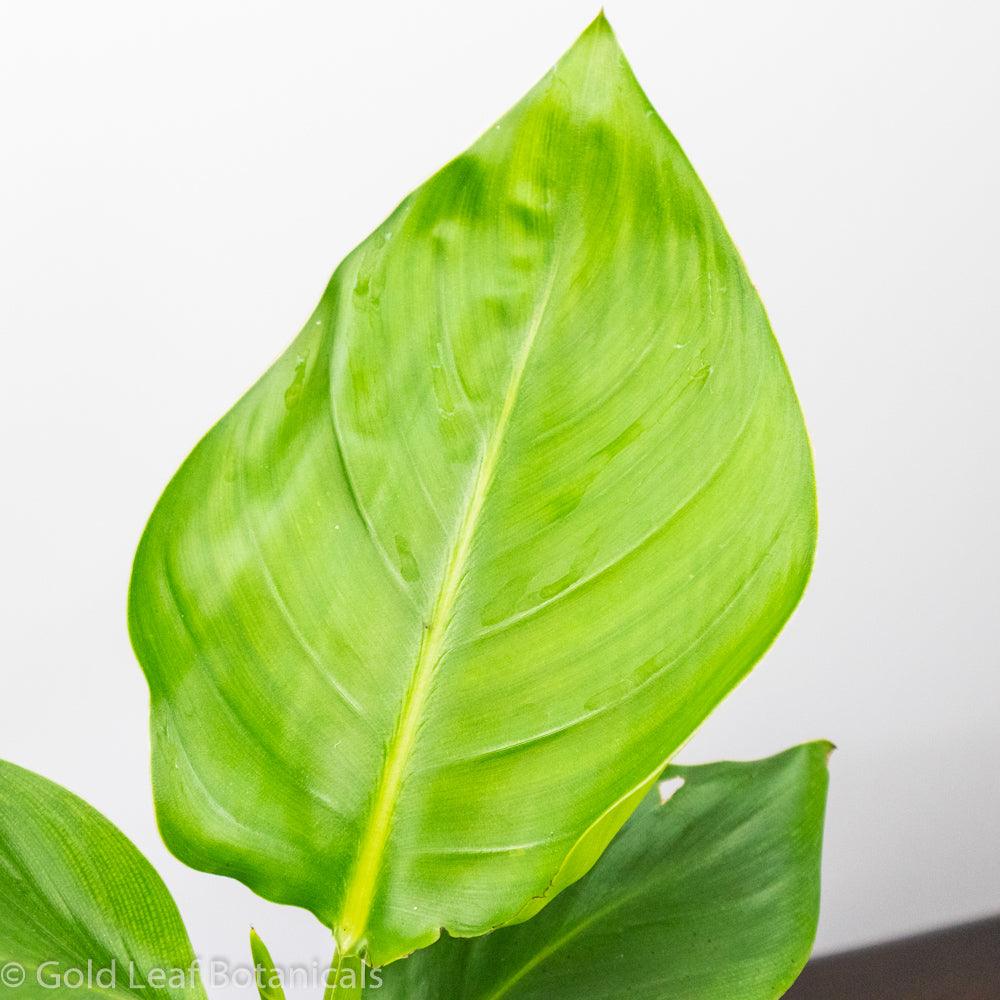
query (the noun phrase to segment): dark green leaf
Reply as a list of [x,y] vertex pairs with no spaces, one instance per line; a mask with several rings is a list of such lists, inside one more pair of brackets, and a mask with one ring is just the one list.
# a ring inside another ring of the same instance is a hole
[[590,873],[556,899],[532,921],[473,940],[447,939],[384,971],[385,986],[365,994],[373,1000],[776,1000],[787,990],[806,961],[815,935],[819,900],[820,858],[830,744],[813,742],[763,761],[669,768],[664,775],[663,794],[674,794],[663,805],[659,787],[651,792]]
[[[206,1000],[191,945],[172,898],[156,872],[119,830],[83,801],[51,781],[0,760],[0,977],[12,1000],[49,1000],[73,996],[82,1000],[105,1000],[109,997],[133,997],[148,1000]],[[16,982],[21,969],[23,982]]]

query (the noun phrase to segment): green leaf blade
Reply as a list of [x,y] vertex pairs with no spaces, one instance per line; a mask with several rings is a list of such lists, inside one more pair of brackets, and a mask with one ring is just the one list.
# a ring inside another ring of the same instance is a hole
[[784,994],[806,962],[815,934],[819,905],[820,861],[830,744],[817,741],[761,761],[669,768],[664,775],[671,797],[663,804],[659,789],[653,789],[594,868],[531,921],[473,940],[447,939],[384,971],[384,984],[376,994],[387,1000],[439,1000],[554,1000],[584,996],[598,1000],[774,1000]]
[[811,562],[816,529],[811,458],[797,402],[759,301],[713,207],[686,159],[636,83],[605,21],[599,20],[536,88],[472,147],[419,189],[340,266],[316,312],[289,351],[200,444],[160,499],[137,554],[130,601],[130,631],[152,691],[155,787],[161,827],[172,850],[193,866],[237,876],[265,897],[304,906],[336,930],[341,945],[383,963],[433,941],[442,927],[469,936],[521,918],[589,866],[628,813],[623,808],[761,655],[799,599]]
[[4,905],[0,926],[0,965],[15,963],[26,974],[22,984],[5,979],[13,995],[33,1000],[71,993],[85,1000],[106,1000],[107,996],[178,1000],[206,1000],[191,945],[175,905],[161,879],[133,845],[102,815],[60,786],[8,762],[0,761],[0,899]]
[[250,934],[251,952],[254,964],[255,978],[260,1000],[286,1000],[286,996],[283,988],[280,971],[278,970],[268,949],[253,927]]

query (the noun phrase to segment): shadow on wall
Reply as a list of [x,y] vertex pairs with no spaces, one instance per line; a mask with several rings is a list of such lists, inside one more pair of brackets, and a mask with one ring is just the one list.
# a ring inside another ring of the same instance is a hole
[[[1000,867],[995,863],[997,832],[1000,828],[1000,796],[996,793],[994,773],[983,764],[996,758],[995,741],[978,732],[965,729],[960,720],[943,720],[932,741],[919,727],[905,728],[911,713],[901,692],[902,725],[860,714],[855,724],[833,734],[838,749],[831,762],[831,780],[824,848],[823,904],[817,953],[820,957],[990,917],[1000,911]],[[998,949],[996,982],[1000,983],[1000,953]],[[946,1000],[965,1000],[964,995],[952,994]],[[1000,999],[1000,984],[991,996]]]

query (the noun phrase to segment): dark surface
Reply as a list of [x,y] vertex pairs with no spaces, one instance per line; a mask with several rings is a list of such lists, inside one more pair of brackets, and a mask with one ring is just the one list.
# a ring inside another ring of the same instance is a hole
[[786,995],[786,1000],[1000,1000],[1000,917],[856,951],[818,959],[809,963],[799,980]]

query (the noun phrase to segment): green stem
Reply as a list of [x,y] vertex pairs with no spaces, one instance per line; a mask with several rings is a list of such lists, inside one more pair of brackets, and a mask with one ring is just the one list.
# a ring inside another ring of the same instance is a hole
[[328,974],[327,985],[323,1000],[360,1000],[362,995],[363,973],[362,960],[356,955],[347,954],[338,950],[335,965],[332,965]]

